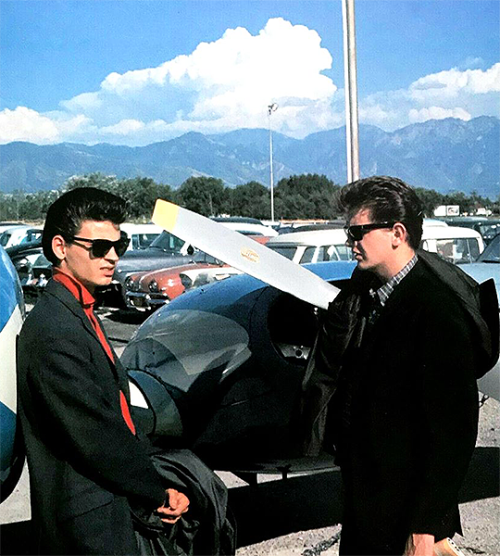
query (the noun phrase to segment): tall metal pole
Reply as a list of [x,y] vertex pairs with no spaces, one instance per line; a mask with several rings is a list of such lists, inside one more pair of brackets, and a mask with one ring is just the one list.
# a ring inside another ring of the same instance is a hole
[[359,164],[358,114],[357,93],[356,45],[355,32],[355,19],[354,0],[342,0],[343,22],[344,50],[345,101],[346,111],[346,136],[347,158],[347,184],[360,178]]
[[269,126],[269,137],[270,159],[270,183],[271,205],[271,222],[274,223],[274,194],[273,189],[274,189],[273,166],[273,155],[272,138],[271,117],[272,113],[276,111],[278,107],[277,103],[273,103],[268,106]]

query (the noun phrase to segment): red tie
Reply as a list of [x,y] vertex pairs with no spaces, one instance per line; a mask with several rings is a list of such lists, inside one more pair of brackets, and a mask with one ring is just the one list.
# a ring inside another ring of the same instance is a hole
[[[97,335],[102,346],[110,360],[115,364],[114,356],[112,351],[93,311],[93,307],[95,300],[88,290],[77,280],[73,277],[66,274],[58,269],[54,269],[53,278],[68,289],[80,303],[92,326]],[[120,404],[122,415],[128,427],[133,434],[136,435],[136,430],[131,415],[128,403],[126,398],[124,392],[120,390]]]

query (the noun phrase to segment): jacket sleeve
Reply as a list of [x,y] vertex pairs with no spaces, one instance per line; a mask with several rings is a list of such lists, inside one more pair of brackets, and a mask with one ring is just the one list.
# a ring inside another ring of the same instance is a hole
[[98,368],[89,344],[82,339],[81,330],[65,326],[63,334],[55,337],[54,332],[37,339],[23,349],[30,349],[28,383],[36,408],[36,415],[41,419],[40,430],[47,435],[44,441],[57,451],[80,473],[114,494],[126,496],[132,501],[153,509],[161,505],[165,498],[165,489],[145,449],[128,428],[121,414],[119,402],[119,391],[110,367]]
[[414,508],[411,529],[414,533],[436,534],[444,517],[458,502],[458,493],[466,473],[475,446],[478,420],[478,394],[475,373],[476,360],[471,324],[457,302],[447,303],[445,297],[440,304],[435,304],[424,311],[422,325],[423,333],[417,344],[420,354],[420,384],[417,390],[417,405],[420,409],[419,420],[419,459],[421,463],[421,471],[416,490],[417,500]]

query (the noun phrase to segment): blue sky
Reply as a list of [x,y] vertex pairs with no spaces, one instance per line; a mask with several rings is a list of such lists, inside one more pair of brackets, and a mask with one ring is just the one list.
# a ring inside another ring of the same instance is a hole
[[[259,1],[255,0],[153,0],[0,0],[0,144],[20,139],[46,145],[64,141],[140,145],[171,138],[189,131],[216,133],[244,127],[268,127],[267,105],[274,101],[280,106],[272,117],[273,129],[298,138],[313,132],[341,126],[344,122],[342,15],[340,0]],[[466,120],[482,115],[500,115],[500,1],[495,0],[356,0],[359,114],[360,122],[391,130],[428,119],[454,117]]]

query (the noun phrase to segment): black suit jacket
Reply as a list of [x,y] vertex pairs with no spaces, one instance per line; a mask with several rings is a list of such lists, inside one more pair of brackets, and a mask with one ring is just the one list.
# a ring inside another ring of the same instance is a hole
[[354,332],[342,361],[337,391],[331,402],[331,420],[346,487],[346,520],[357,529],[355,535],[366,546],[371,546],[380,553],[391,553],[391,546],[402,546],[409,532],[434,534],[438,539],[451,535],[460,528],[457,502],[459,489],[466,473],[476,440],[478,416],[478,396],[475,372],[477,357],[473,323],[454,294],[427,266],[420,261],[396,288],[370,331],[365,333],[360,344],[358,332]]
[[131,433],[121,414],[119,391],[129,395],[127,376],[116,357],[116,365],[109,359],[81,306],[73,295],[61,284],[50,280],[45,292],[25,321],[18,343],[18,387],[19,409],[30,474],[32,513],[40,533],[40,551],[52,554],[134,554],[136,550],[128,503],[136,503],[153,510],[164,502],[165,491],[160,478],[150,460],[147,446]]

